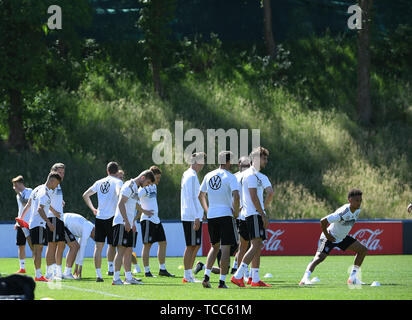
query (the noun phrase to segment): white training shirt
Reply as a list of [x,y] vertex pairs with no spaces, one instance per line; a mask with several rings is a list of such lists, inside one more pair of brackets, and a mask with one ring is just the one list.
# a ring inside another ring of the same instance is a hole
[[[333,213],[325,217],[330,224],[327,229],[328,231],[336,240],[334,243],[338,243],[342,241],[348,234],[357,220],[361,210],[359,207],[353,214],[350,209],[350,203],[344,205],[339,208]],[[322,231],[321,238],[327,238]]]
[[[18,206],[18,218],[21,218],[22,213],[25,206],[28,201],[33,190],[30,188],[25,188],[21,193],[17,194],[16,193],[16,198]],[[23,220],[28,223],[30,219],[30,215],[28,211]]]
[[[127,218],[131,227],[133,227],[133,221],[136,214],[136,204],[138,200],[138,187],[134,180],[132,179],[125,182],[122,187],[120,191],[119,201],[124,196],[128,198],[125,204]],[[125,224],[119,208],[118,204],[117,204],[113,222],[113,226],[119,224]]]
[[[51,192],[51,207],[52,207],[58,212],[61,214],[61,218],[60,218],[62,221],[63,209],[63,193],[60,184]],[[56,217],[55,216],[50,209],[46,213],[48,218],[52,217]]]
[[198,218],[202,222],[203,214],[203,209],[198,198],[200,187],[200,185],[196,171],[190,167],[183,173],[181,184],[181,221],[194,221]]
[[45,213],[47,213],[51,204],[51,198],[52,190],[47,188],[48,187],[44,184],[36,187],[32,192],[30,197],[31,199],[30,216],[29,225],[29,229],[32,229],[36,227],[41,227],[46,228],[46,221],[42,218],[38,212],[38,208],[43,204]]
[[77,254],[75,263],[81,266],[83,263],[87,242],[91,235],[91,233],[95,225],[89,221],[81,215],[73,213],[65,213],[63,216],[63,221],[65,226],[74,236],[78,238],[78,242],[80,245],[80,249]]
[[239,214],[237,219],[244,221],[245,221],[245,210],[243,207],[243,192],[242,187],[243,181],[243,177],[245,170],[241,172],[239,171],[234,174],[237,180],[239,186],[240,210]]
[[147,220],[159,225],[160,221],[158,214],[157,191],[157,186],[156,184],[152,184],[142,188],[141,186],[139,189],[138,194],[140,201],[141,207],[146,210],[153,210],[153,215],[149,217],[149,216],[143,213],[142,214],[140,220],[140,221]]
[[106,220],[114,216],[116,209],[118,201],[118,193],[119,193],[123,183],[120,179],[119,179],[110,175],[106,177],[97,181],[93,184],[89,190],[91,190],[97,193],[98,201],[98,210],[96,218]]
[[209,205],[207,216],[208,219],[221,217],[228,216],[233,216],[232,209],[232,191],[239,191],[239,186],[236,178],[233,174],[226,170],[219,168],[206,174],[200,187],[200,191],[207,193]]
[[244,209],[244,216],[246,217],[254,215],[260,214],[256,209],[251,199],[249,188],[257,188],[257,195],[261,205],[262,209],[264,209],[263,193],[266,188],[271,187],[271,184],[267,176],[263,174],[258,171],[252,166],[245,170],[243,175],[243,179],[242,190],[243,194],[242,205]]

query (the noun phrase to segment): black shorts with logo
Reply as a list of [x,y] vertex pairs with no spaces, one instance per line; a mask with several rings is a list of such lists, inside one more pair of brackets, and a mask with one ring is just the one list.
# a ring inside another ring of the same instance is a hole
[[105,242],[107,237],[107,243],[111,245],[113,245],[113,233],[114,235],[113,226],[113,221],[114,217],[112,217],[108,219],[100,219],[96,218],[95,221],[95,242]]
[[28,237],[30,234],[28,229],[26,228],[17,227],[16,232],[17,230],[16,237],[16,245],[18,246],[22,246],[26,244],[26,233],[24,232],[27,232]]
[[194,221],[182,221],[183,228],[185,237],[186,246],[199,246],[201,245],[202,235],[202,222],[200,222],[200,226],[198,230],[196,232],[193,228],[194,224]]
[[113,234],[113,246],[133,247],[133,249],[136,245],[137,237],[137,232],[133,232],[132,228],[128,233],[125,229],[125,225],[121,224],[118,224],[113,227],[114,236]]
[[256,238],[260,238],[263,240],[267,239],[266,238],[266,231],[263,225],[263,221],[261,215],[259,214],[256,214],[246,217],[246,221],[249,234],[249,239],[251,240]]
[[47,232],[46,228],[40,226],[30,229],[30,233],[31,241],[33,245],[46,245],[48,244],[47,237]]
[[239,221],[238,228],[239,235],[245,240],[248,241],[250,241],[250,238],[248,229],[246,220],[237,220]]
[[153,223],[152,221],[146,220],[142,220],[141,222],[140,220],[142,235],[142,239],[143,243],[152,243],[166,241],[166,237],[165,234],[164,229],[161,223],[157,224]]
[[213,245],[220,242],[221,245],[236,245],[239,239],[235,219],[230,216],[223,216],[225,217],[220,217],[208,219],[208,230],[211,244]]
[[64,229],[64,239],[66,243],[70,243],[77,240],[76,239],[76,238],[66,226]]
[[47,237],[48,242],[58,242],[63,241],[65,240],[64,227],[64,222],[56,217],[49,217],[48,219],[50,222],[54,227],[54,231],[50,230],[47,224],[46,223]]
[[326,253],[324,254],[329,254],[333,248],[337,247],[344,251],[357,240],[350,236],[346,236],[341,242],[337,243],[330,242],[330,241],[325,238],[321,237],[319,241],[317,252]]

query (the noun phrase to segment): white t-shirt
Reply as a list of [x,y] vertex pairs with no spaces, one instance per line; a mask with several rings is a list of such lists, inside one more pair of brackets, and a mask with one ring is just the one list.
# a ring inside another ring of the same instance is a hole
[[[16,193],[16,198],[18,206],[18,218],[21,218],[22,212],[25,206],[25,205],[28,201],[32,192],[32,189],[30,188],[25,188],[21,193],[17,194]],[[30,220],[30,216],[29,211],[25,216],[23,220],[26,222],[27,222]]]
[[95,225],[89,221],[81,215],[73,213],[65,213],[63,216],[63,220],[64,224],[74,236],[78,238],[78,242],[80,245],[80,249],[77,254],[75,264],[82,265],[88,240]]
[[[51,208],[52,206],[55,210],[63,215],[63,193],[60,184],[53,190],[52,189],[51,198]],[[48,218],[51,217],[55,217],[55,216],[50,209],[46,213]]]
[[192,168],[188,168],[183,174],[181,182],[181,221],[194,221],[198,218],[202,222],[203,214],[203,209],[198,198],[200,186],[196,171]]
[[[327,229],[332,236],[336,239],[335,243],[341,242],[348,234],[357,220],[360,213],[361,209],[357,209],[353,214],[350,209],[350,203],[344,205],[339,208],[333,213],[325,217],[330,224]],[[327,238],[322,231],[321,238]]]
[[106,177],[95,182],[89,190],[92,190],[97,193],[98,201],[98,210],[96,218],[106,220],[114,216],[118,200],[118,192],[120,192],[123,182],[119,179],[110,175]]
[[207,216],[208,219],[221,217],[228,216],[233,216],[232,209],[232,191],[239,191],[239,186],[236,178],[233,174],[226,170],[219,168],[206,174],[200,187],[200,191],[207,193],[208,197],[209,205]]
[[30,216],[29,225],[29,229],[32,229],[36,227],[41,227],[46,228],[46,221],[42,218],[38,212],[38,208],[42,205],[45,213],[47,213],[51,204],[51,198],[52,190],[47,188],[48,187],[44,184],[36,187],[32,192],[30,197],[31,199]]
[[263,193],[266,188],[271,187],[271,184],[267,176],[259,172],[252,166],[244,171],[243,177],[242,192],[243,194],[242,205],[244,209],[244,216],[246,217],[254,215],[260,214],[256,209],[251,199],[249,188],[257,188],[257,195],[261,205],[262,209],[264,209]]
[[141,207],[146,210],[153,210],[153,215],[150,217],[147,215],[143,213],[141,216],[140,221],[147,220],[148,220],[156,224],[160,224],[160,220],[158,214],[157,191],[157,186],[156,184],[152,184],[145,187],[144,188],[140,187],[138,193],[140,201]]
[[[136,183],[132,179],[125,182],[122,187],[120,192],[119,201],[124,196],[128,198],[125,204],[127,218],[131,227],[133,226],[133,221],[136,214],[136,204],[138,200],[138,187]],[[113,222],[113,226],[119,224],[123,224],[125,223],[121,214],[118,204],[117,204],[114,218]]]
[[237,219],[244,221],[245,221],[245,210],[243,207],[243,192],[242,187],[243,181],[243,177],[245,170],[241,172],[239,171],[235,173],[235,176],[239,185],[239,189],[240,205],[240,211]]

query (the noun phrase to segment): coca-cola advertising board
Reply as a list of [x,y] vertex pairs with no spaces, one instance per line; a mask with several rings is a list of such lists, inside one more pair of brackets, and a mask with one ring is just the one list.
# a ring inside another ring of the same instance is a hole
[[[262,255],[314,255],[318,246],[318,243],[321,232],[320,221],[297,221],[295,222],[271,222],[267,230],[267,238],[262,245]],[[403,231],[402,222],[384,221],[375,222],[371,221],[359,221],[353,227],[349,234],[355,238],[368,248],[368,254],[403,254]],[[207,228],[207,223],[203,223],[203,255],[207,255],[210,248],[210,243]],[[353,254],[353,252],[347,251],[345,252],[336,248],[331,253],[331,255]]]

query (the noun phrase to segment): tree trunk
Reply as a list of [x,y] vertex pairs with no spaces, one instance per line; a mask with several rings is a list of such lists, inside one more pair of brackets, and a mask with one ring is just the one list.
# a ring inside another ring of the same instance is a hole
[[267,52],[267,55],[273,58],[275,55],[276,48],[273,36],[272,25],[271,4],[271,0],[263,0],[264,22],[264,35]]
[[358,56],[357,79],[357,109],[360,122],[364,124],[370,124],[372,116],[372,109],[370,93],[370,66],[371,62],[370,53],[370,39],[371,17],[372,0],[359,0],[358,3],[362,11],[362,28],[358,34]]
[[10,107],[8,114],[9,135],[8,142],[8,146],[13,149],[20,150],[27,147],[27,142],[25,136],[25,131],[23,125],[23,102],[22,95],[20,91],[15,89],[9,89]]

